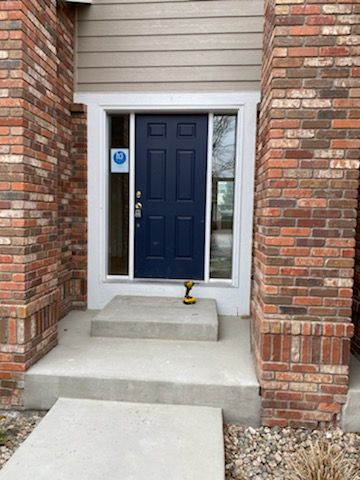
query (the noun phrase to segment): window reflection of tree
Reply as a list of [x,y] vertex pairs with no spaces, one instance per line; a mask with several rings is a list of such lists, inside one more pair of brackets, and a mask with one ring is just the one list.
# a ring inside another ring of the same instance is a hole
[[236,115],[214,115],[213,128],[213,151],[212,174],[212,220],[210,274],[212,278],[231,278],[232,268],[232,241],[233,219],[234,187],[235,163]]
[[235,141],[235,130],[236,118],[232,115],[214,115],[213,130],[213,177],[234,177],[234,172]]

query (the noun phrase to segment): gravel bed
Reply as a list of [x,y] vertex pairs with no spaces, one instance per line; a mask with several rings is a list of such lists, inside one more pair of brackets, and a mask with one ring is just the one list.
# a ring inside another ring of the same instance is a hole
[[263,427],[256,429],[250,427],[246,428],[235,425],[226,425],[224,429],[225,439],[226,480],[286,480],[287,464],[289,457],[302,447],[309,447],[310,443],[319,440],[324,440],[332,444],[338,445],[339,449],[344,450],[346,456],[351,463],[358,464],[360,457],[360,435],[352,433],[344,433],[339,429],[321,431],[317,430],[313,431],[301,429],[281,428],[271,428]]
[[24,412],[0,411],[0,469],[32,431],[41,420],[46,412],[40,412],[28,411]]

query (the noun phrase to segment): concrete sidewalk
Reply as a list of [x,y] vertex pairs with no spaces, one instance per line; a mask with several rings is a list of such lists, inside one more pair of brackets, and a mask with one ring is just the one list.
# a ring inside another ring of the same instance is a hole
[[69,399],[60,399],[0,472],[0,480],[177,480],[224,480],[224,454],[221,410],[212,408],[163,405],[131,404],[127,403]]

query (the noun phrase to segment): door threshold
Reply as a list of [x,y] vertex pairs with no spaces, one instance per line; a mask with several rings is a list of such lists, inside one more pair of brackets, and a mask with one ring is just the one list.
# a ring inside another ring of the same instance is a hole
[[[115,283],[138,284],[151,284],[172,285],[174,286],[179,285],[183,286],[186,279],[173,279],[151,278],[131,278],[123,276],[107,276],[104,283]],[[236,287],[231,279],[210,279],[209,281],[201,280],[194,280],[195,284],[204,287],[208,286],[212,287],[216,286],[223,287]]]

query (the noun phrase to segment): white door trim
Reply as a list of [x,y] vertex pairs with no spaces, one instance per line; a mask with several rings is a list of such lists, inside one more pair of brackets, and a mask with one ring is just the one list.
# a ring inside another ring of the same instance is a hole
[[[212,297],[216,299],[220,313],[245,316],[250,314],[251,269],[254,176],[255,164],[256,112],[260,96],[259,92],[214,93],[81,93],[75,94],[75,102],[88,104],[88,307],[95,309],[101,308],[116,295],[152,295],[181,296],[183,292],[182,282],[159,280],[144,281],[131,278],[131,267],[129,278],[111,277],[106,276],[107,228],[107,197],[106,193],[108,169],[106,168],[108,156],[106,126],[108,112],[127,112],[131,114],[142,112],[169,112],[238,113],[237,152],[234,225],[233,281],[206,280],[195,287],[195,294],[199,297]],[[134,115],[130,116],[130,141],[134,134]],[[133,183],[130,178],[130,189]],[[130,162],[134,162],[134,158],[130,158]]]
[[205,237],[204,260],[204,281],[209,283],[210,277],[210,254],[211,232],[211,214],[212,192],[212,161],[213,125],[213,113],[208,113],[208,124],[207,155],[206,187],[205,200],[206,200],[205,221]]

